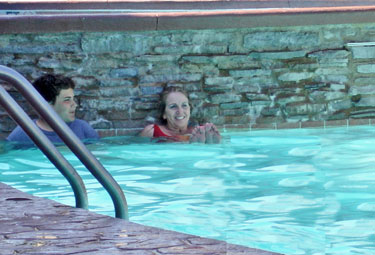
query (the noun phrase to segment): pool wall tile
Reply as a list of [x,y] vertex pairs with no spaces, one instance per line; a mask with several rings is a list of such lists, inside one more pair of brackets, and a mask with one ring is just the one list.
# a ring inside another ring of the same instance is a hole
[[329,120],[325,122],[325,126],[347,126],[349,122],[348,120]]
[[301,122],[301,128],[313,128],[324,127],[324,122],[322,121],[307,121],[305,122]]
[[371,123],[374,123],[374,120],[368,119],[350,119],[349,121],[349,125],[353,126],[356,125],[371,125]]
[[297,122],[293,123],[278,123],[277,125],[277,129],[292,129],[301,128],[301,124],[300,122]]

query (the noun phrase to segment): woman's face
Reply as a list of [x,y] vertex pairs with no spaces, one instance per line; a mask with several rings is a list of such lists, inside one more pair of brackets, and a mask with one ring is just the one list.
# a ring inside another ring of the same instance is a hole
[[190,107],[188,98],[182,93],[178,92],[172,92],[167,96],[166,101],[166,107],[163,116],[163,118],[167,120],[167,126],[171,129],[176,129],[183,130],[187,129],[188,124],[190,117]]

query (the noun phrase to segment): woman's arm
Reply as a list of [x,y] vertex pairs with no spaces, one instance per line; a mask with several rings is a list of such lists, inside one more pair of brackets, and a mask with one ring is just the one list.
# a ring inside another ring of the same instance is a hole
[[151,125],[147,125],[140,133],[139,136],[147,137],[151,137],[152,138],[154,134],[154,124],[149,124]]

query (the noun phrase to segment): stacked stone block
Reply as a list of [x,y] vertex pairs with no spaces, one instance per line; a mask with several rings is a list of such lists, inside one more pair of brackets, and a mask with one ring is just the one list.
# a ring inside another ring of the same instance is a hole
[[[13,68],[32,81],[40,75],[48,72],[67,75],[73,78],[77,85],[77,95],[79,102],[78,117],[85,119],[106,135],[135,134],[147,123],[154,121],[157,116],[159,94],[165,86],[181,86],[189,92],[193,107],[193,116],[199,123],[209,120],[220,126],[230,125],[269,126],[285,123],[293,123],[375,117],[375,81],[375,51],[374,38],[375,24],[350,24],[340,25],[210,30],[116,32],[92,32],[33,34],[0,34],[0,64]],[[15,125],[1,108],[0,113],[1,122],[0,129],[2,136],[6,135]],[[2,82],[28,112],[32,111],[14,89]],[[356,42],[370,42],[365,45]]]

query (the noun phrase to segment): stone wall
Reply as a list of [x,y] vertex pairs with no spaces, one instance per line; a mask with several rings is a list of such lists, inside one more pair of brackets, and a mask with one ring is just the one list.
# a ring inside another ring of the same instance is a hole
[[[167,85],[179,85],[189,92],[194,107],[193,117],[202,121],[209,120],[220,126],[235,124],[241,125],[264,126],[334,120],[361,119],[375,118],[375,45],[355,43],[375,41],[375,24],[339,25],[209,30],[120,32],[91,32],[35,34],[0,34],[0,64],[13,68],[32,81],[43,73],[50,72],[71,76],[76,83],[79,106],[78,117],[85,119],[105,135],[117,135],[135,133],[156,116],[160,90]],[[0,107],[0,132],[4,136],[16,125]],[[6,86],[26,110],[31,111],[20,95]]]

